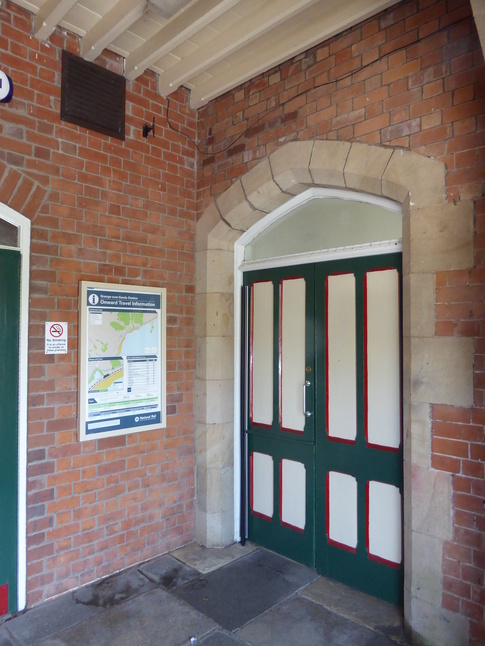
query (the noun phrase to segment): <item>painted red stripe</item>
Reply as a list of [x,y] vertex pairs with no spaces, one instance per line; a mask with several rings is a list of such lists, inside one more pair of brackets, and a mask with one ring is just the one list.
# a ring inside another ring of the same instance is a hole
[[278,351],[278,376],[279,382],[278,386],[279,398],[278,406],[279,414],[279,423],[280,429],[282,426],[282,345],[283,325],[282,321],[283,299],[283,281],[280,281],[279,290],[280,303],[279,304],[279,328]]
[[367,441],[367,447],[390,452],[399,452],[400,448],[401,447],[389,447],[391,446],[377,444]]
[[253,452],[251,452],[250,457],[250,506],[252,513],[253,511],[253,490],[254,486],[253,479],[254,474],[253,471]]
[[8,583],[6,584],[0,585],[0,616],[8,614],[8,587],[9,589]]
[[378,562],[387,566],[392,567],[396,569],[400,569],[401,567],[401,563],[398,563],[391,561],[385,559],[377,556],[370,553],[368,553],[368,558],[373,561]]
[[330,432],[329,425],[329,360],[328,356],[329,352],[329,344],[328,321],[329,298],[328,295],[329,287],[328,282],[329,276],[327,276],[325,282],[325,363],[326,361],[325,370],[325,419],[327,438]]
[[253,352],[254,326],[254,282],[251,286],[251,309],[250,332],[250,355],[249,359],[250,365],[249,369],[250,371],[250,400],[249,404],[250,410],[249,412],[251,425],[253,422],[253,383],[254,379],[253,374],[253,358],[254,350]]
[[363,285],[363,306],[364,312],[363,312],[364,354],[364,427],[366,444],[368,444],[368,370],[368,315],[367,292],[367,272],[365,273]]
[[365,519],[366,541],[366,550],[368,557],[370,553],[369,546],[370,541],[369,530],[369,481],[367,481],[365,488]]
[[282,460],[280,460],[279,465],[279,515],[281,523],[283,524],[282,518],[283,514],[283,467]]

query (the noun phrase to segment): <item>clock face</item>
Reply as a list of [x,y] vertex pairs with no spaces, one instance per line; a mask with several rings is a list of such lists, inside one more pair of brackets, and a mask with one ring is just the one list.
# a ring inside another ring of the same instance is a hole
[[0,71],[0,102],[8,103],[11,99],[13,94],[13,85],[12,81],[9,76],[2,71]]

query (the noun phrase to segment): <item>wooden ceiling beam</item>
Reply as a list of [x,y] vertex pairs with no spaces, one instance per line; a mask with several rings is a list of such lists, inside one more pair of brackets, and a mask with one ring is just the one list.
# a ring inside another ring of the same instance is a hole
[[236,5],[239,0],[200,0],[183,12],[169,23],[126,58],[125,67],[125,77],[132,80],[139,76],[151,65],[202,28]]
[[105,16],[101,18],[91,30],[87,32],[81,42],[81,55],[85,60],[92,61],[96,59],[106,47],[108,47],[114,40],[144,14],[148,7],[147,0],[120,0]]
[[272,0],[272,2],[264,5],[258,10],[246,16],[226,30],[172,67],[161,75],[159,90],[164,97],[174,91],[187,80],[243,47],[294,16],[305,8],[320,0]]
[[37,13],[35,23],[35,37],[41,40],[47,40],[56,27],[70,10],[76,4],[77,0],[47,0]]

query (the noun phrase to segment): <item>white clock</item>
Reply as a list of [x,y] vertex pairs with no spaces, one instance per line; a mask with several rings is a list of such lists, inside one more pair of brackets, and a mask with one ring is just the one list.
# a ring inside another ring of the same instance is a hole
[[11,99],[13,94],[13,84],[11,78],[7,74],[0,70],[0,102],[8,103]]

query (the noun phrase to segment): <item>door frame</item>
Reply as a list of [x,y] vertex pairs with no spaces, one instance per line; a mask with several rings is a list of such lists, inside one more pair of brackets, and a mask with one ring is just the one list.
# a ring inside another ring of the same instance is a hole
[[29,291],[31,225],[30,220],[4,204],[0,202],[0,218],[18,228],[19,238],[18,247],[2,247],[20,252],[20,305],[19,338],[19,396],[18,429],[18,495],[17,508],[18,512],[17,535],[18,548],[17,565],[17,611],[25,610],[26,604],[27,574],[27,515],[26,511],[27,501],[27,426],[28,392],[28,355]]
[[234,541],[241,541],[241,514],[246,512],[241,507],[241,444],[240,440],[241,426],[241,329],[243,273],[246,271],[267,268],[285,267],[294,265],[318,263],[332,260],[383,254],[402,251],[402,239],[323,250],[301,253],[258,261],[244,261],[245,247],[266,228],[290,212],[314,198],[334,198],[373,204],[402,214],[402,205],[387,198],[349,190],[320,188],[309,188],[268,214],[252,226],[235,241],[234,246],[234,443]]

